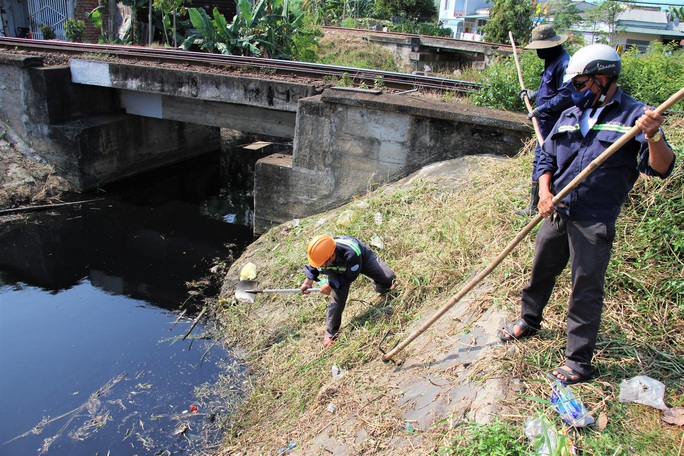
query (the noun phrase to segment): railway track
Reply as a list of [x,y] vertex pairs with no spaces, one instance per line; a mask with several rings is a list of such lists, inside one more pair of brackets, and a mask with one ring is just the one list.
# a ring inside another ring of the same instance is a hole
[[421,90],[449,92],[464,94],[479,90],[481,84],[447,78],[331,65],[243,56],[215,54],[174,49],[164,49],[135,46],[104,44],[76,43],[52,40],[39,40],[5,37],[0,37],[0,48],[8,51],[17,50],[31,51],[41,53],[58,53],[71,55],[86,59],[96,56],[107,56],[127,60],[179,64],[200,67],[204,66],[232,68],[256,68],[266,70],[276,74],[323,80],[327,78],[342,78],[345,73],[358,85],[364,84],[368,87],[373,87],[379,80],[387,88],[404,91],[413,90]]

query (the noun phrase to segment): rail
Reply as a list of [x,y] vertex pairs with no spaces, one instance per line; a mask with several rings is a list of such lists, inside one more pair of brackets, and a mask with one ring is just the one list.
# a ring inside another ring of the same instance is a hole
[[441,77],[330,65],[255,57],[215,54],[175,49],[162,49],[137,46],[106,44],[76,43],[53,40],[39,40],[4,37],[0,37],[0,49],[32,51],[46,53],[54,52],[80,56],[85,59],[95,59],[99,55],[113,56],[120,59],[143,60],[153,62],[182,64],[188,66],[204,66],[234,68],[254,68],[272,71],[277,74],[304,77],[322,80],[333,77],[342,78],[346,73],[355,83],[373,87],[378,81],[388,88],[405,91],[414,89],[467,94],[480,89],[481,84]]

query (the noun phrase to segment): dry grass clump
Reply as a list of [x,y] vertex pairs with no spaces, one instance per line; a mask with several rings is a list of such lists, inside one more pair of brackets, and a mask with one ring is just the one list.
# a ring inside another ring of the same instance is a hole
[[[253,391],[236,415],[220,453],[272,454],[292,441],[324,444],[325,435],[358,442],[353,451],[366,454],[388,454],[388,441],[412,454],[433,454],[468,429],[457,426],[463,416],[441,423],[422,435],[419,449],[405,430],[395,388],[380,381],[395,374],[395,364],[380,362],[379,343],[387,350],[407,336],[411,324],[440,308],[471,277],[483,269],[530,220],[513,215],[513,210],[526,205],[533,143],[528,143],[516,159],[468,157],[460,175],[418,178],[376,191],[345,206],[314,217],[275,227],[263,236],[233,265],[225,283],[221,306],[213,310],[222,321],[227,339],[242,348],[252,367]],[[675,454],[682,431],[659,421],[659,410],[617,402],[620,380],[640,374],[649,375],[668,384],[666,402],[672,406],[684,406],[684,327],[683,269],[684,245],[677,239],[657,240],[661,233],[683,228],[663,225],[654,214],[665,207],[675,221],[682,213],[682,162],[670,180],[640,179],[621,217],[609,272],[605,309],[595,361],[597,380],[573,387],[573,391],[594,414],[607,416],[607,428],[570,432],[575,443],[586,454],[624,454],[631,447],[640,454]],[[373,248],[398,273],[399,287],[392,295],[378,296],[363,276],[352,287],[339,340],[331,349],[322,350],[326,298],[319,294],[259,295],[255,303],[236,303],[231,291],[241,269],[249,261],[256,263],[261,286],[271,288],[298,287],[303,279],[306,240],[318,233],[354,235],[370,246],[380,239],[385,248]],[[503,347],[498,357],[470,370],[474,380],[494,375],[521,379],[522,396],[504,405],[508,409],[498,417],[521,432],[525,417],[541,414],[554,415],[547,406],[529,398],[549,399],[545,372],[560,365],[564,359],[566,305],[569,295],[569,275],[566,271],[560,278],[545,315],[540,336]],[[518,295],[528,276],[534,248],[534,234],[525,238],[486,279],[490,289],[472,300],[473,313],[495,306],[509,309],[511,318],[519,314]],[[679,119],[668,124],[669,139],[680,152],[684,143],[684,126]],[[345,372],[341,380],[331,380],[331,365],[335,364]],[[338,223],[341,218],[352,219],[347,225]],[[374,222],[379,212],[383,223]]]

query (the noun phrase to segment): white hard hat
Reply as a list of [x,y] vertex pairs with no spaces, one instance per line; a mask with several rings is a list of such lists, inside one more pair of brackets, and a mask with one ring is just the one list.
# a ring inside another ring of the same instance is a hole
[[602,74],[612,76],[619,76],[621,69],[621,60],[619,54],[611,47],[604,44],[592,44],[584,47],[578,50],[571,58],[565,73],[564,82],[566,82],[578,75],[591,75]]

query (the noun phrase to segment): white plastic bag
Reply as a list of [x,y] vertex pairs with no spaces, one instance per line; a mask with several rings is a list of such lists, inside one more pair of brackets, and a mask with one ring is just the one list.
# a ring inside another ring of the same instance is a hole
[[669,409],[664,402],[664,397],[665,385],[658,381],[647,376],[641,375],[627,380],[623,380],[620,384],[620,389],[619,402],[633,402],[653,407],[658,409],[665,410]]

